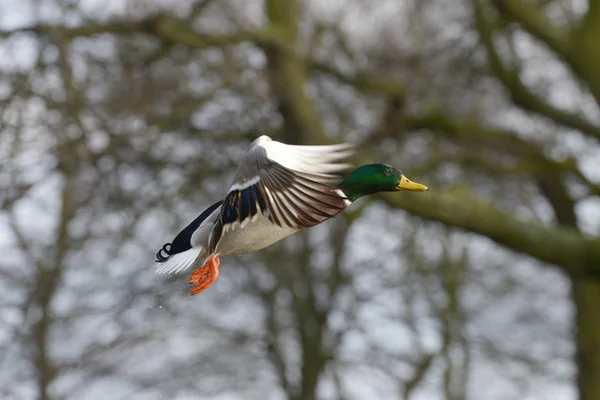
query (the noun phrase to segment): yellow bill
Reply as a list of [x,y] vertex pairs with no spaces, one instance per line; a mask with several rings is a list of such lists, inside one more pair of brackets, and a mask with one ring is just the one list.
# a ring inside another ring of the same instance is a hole
[[401,191],[399,190],[408,191],[416,191],[420,192],[424,191],[428,191],[430,189],[426,186],[415,182],[413,182],[407,178],[403,175],[402,176],[400,183],[396,186],[396,190]]

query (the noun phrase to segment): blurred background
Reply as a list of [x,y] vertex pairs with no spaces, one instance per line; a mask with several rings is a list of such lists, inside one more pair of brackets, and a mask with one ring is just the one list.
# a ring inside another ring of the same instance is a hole
[[[0,398],[21,400],[96,399],[287,399],[292,400],[367,399],[600,399],[600,0],[0,0]],[[384,162],[400,167],[407,176],[430,187],[430,192],[384,194],[360,200],[341,216],[254,254],[222,260],[220,277],[208,292],[189,297],[187,275],[157,276],[152,265],[156,251],[209,205],[222,198],[236,166],[251,141],[263,133],[286,143],[317,144],[347,141],[359,145],[357,163]]]

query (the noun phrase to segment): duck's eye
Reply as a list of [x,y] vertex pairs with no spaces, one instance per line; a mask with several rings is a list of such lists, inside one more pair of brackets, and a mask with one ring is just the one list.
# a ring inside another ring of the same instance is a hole
[[392,171],[388,168],[389,169],[385,169],[384,172],[385,175],[389,175],[391,172]]

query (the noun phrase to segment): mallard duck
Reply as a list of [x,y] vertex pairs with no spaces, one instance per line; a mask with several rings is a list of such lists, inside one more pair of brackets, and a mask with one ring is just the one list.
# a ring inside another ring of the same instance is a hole
[[200,266],[192,272],[189,281],[193,286],[189,292],[194,295],[206,290],[219,276],[220,257],[239,255],[258,251],[296,232],[319,224],[335,216],[360,197],[378,192],[409,191],[427,191],[428,187],[411,181],[398,169],[386,164],[374,164],[364,165],[354,170],[344,181],[340,174],[351,166],[345,160],[353,154],[352,146],[346,144],[311,146],[287,145],[273,140],[267,136],[260,136],[250,146],[237,171],[224,199],[212,204],[157,253],[158,273],[177,273],[195,266]]

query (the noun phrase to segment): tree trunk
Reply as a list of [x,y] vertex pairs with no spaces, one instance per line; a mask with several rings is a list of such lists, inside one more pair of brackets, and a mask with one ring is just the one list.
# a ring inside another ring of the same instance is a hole
[[600,282],[594,280],[578,278],[572,278],[572,295],[574,303],[576,307],[575,326],[576,356],[576,363],[578,371],[577,380],[577,385],[579,389],[579,396],[580,400],[600,400]]
[[[572,297],[576,310],[575,318],[573,322],[575,347],[576,347],[575,360],[577,368],[577,383],[580,400],[600,400],[600,281],[589,277],[583,277],[576,274],[571,276],[572,286]],[[537,176],[536,180],[540,191],[552,206],[556,219],[560,225],[573,229],[578,231],[575,203],[569,194],[565,186],[556,178],[560,174],[554,175],[549,171]]]

